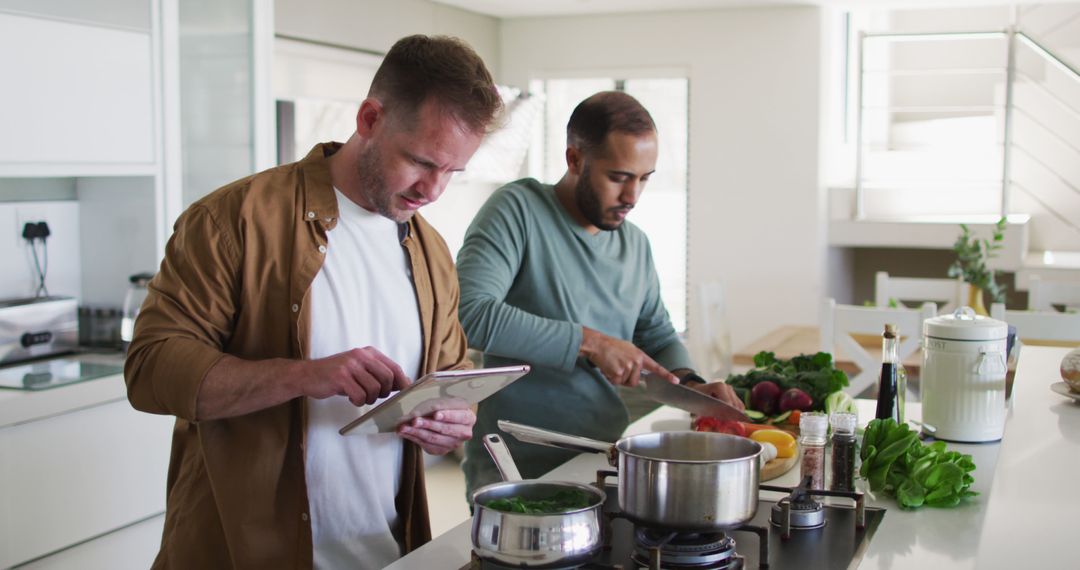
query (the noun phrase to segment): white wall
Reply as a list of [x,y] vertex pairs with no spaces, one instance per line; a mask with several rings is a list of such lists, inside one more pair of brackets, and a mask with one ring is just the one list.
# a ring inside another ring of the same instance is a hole
[[[725,286],[733,345],[738,348],[783,323],[817,323],[816,309],[824,290],[826,228],[819,165],[824,58],[823,11],[812,6],[505,20],[500,30],[501,59],[500,78],[509,84],[525,88],[531,76],[598,70],[677,67],[690,70],[689,292],[703,282],[720,281]],[[689,322],[691,342],[700,325],[696,299],[691,299]]]
[[[48,224],[51,233],[46,242],[47,253],[38,245],[38,255],[47,255],[46,286],[50,295],[80,296],[80,216],[79,205],[75,200],[0,202],[0,299],[34,297],[38,282],[31,244],[21,237],[25,223],[44,221]],[[45,258],[39,258],[40,263],[45,263]]]
[[157,272],[160,261],[154,237],[155,233],[153,182],[150,178],[130,177],[79,179],[77,185],[80,222],[79,247],[84,265],[92,265],[82,272],[80,303],[87,305],[121,307],[129,285],[129,275],[142,272]]
[[279,34],[384,53],[401,37],[417,33],[454,35],[469,43],[484,60],[493,72],[499,67],[498,20],[492,17],[477,14],[425,0],[397,0],[390,2],[383,0],[275,0],[275,32]]

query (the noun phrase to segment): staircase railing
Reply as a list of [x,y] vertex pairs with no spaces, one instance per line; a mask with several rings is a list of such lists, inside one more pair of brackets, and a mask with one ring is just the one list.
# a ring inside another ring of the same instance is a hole
[[[1018,109],[1014,100],[1014,88],[1018,75],[1023,75],[1023,71],[1018,70],[1017,59],[1018,44],[1022,44],[1045,61],[1062,71],[1080,86],[1080,71],[1029,35],[1010,27],[1004,30],[971,32],[891,33],[860,33],[857,42],[857,69],[855,123],[855,219],[865,218],[865,190],[864,185],[865,171],[864,110],[866,106],[864,87],[866,45],[868,41],[930,41],[1005,38],[1007,47],[1005,89],[1004,116],[1000,212],[1001,216],[1007,216],[1010,212],[1012,179],[1013,128],[1013,114],[1017,111],[1024,113],[1023,109]],[[1061,105],[1071,114],[1080,118],[1080,108],[1062,100],[1058,95],[1033,79],[1031,83]],[[1080,189],[1045,162],[1040,164],[1070,187],[1080,193]],[[1080,151],[1047,125],[1036,122],[1071,148]],[[927,112],[965,110],[972,111],[984,109],[960,108],[922,109]],[[1080,233],[1080,226],[1056,213],[1059,219]],[[902,110],[900,107],[886,107],[886,111]],[[1049,207],[1048,212],[1055,214],[1054,207]],[[1031,156],[1029,149],[1019,149]]]

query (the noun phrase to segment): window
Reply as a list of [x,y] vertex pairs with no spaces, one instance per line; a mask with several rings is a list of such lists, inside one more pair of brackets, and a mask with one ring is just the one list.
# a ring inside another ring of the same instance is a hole
[[626,79],[604,78],[581,78],[577,79],[551,79],[534,81],[530,88],[531,92],[543,94],[545,102],[541,128],[537,130],[529,155],[529,175],[547,183],[558,181],[565,171],[566,124],[574,107],[588,96],[602,90],[621,90],[637,98],[650,112],[657,125],[660,144],[657,168],[629,219],[649,236],[661,286],[661,293],[676,331],[686,331],[687,292],[686,273],[687,253],[688,112],[688,80],[684,78]]

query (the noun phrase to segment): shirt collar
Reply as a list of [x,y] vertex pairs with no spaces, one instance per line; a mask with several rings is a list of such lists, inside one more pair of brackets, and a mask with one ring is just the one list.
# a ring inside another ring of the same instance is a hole
[[[312,222],[321,220],[328,229],[333,229],[339,217],[338,202],[330,176],[328,159],[342,147],[342,143],[336,142],[318,143],[300,162],[304,178],[304,208],[300,215],[304,221]],[[413,227],[415,223],[415,215],[408,221],[398,225],[399,242],[404,243],[413,233]]]
[[300,167],[303,173],[304,187],[303,192],[304,208],[300,214],[303,220],[309,222],[322,221],[329,229],[334,226],[339,215],[337,201],[331,180],[328,158],[342,147],[342,143],[330,142],[317,144],[300,162]]

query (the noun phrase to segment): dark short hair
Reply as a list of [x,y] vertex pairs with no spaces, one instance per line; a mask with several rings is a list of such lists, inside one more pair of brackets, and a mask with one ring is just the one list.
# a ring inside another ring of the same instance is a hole
[[577,147],[582,153],[589,154],[602,147],[608,134],[612,132],[620,132],[636,135],[656,131],[656,126],[649,112],[633,97],[621,91],[605,91],[594,94],[578,104],[572,113],[567,126],[567,145]]
[[416,117],[421,105],[430,98],[434,98],[467,127],[474,132],[486,132],[493,124],[502,107],[502,102],[491,75],[482,60],[471,47],[459,39],[447,36],[412,35],[399,40],[392,46],[375,74],[368,95],[380,100],[386,112],[409,122]]

